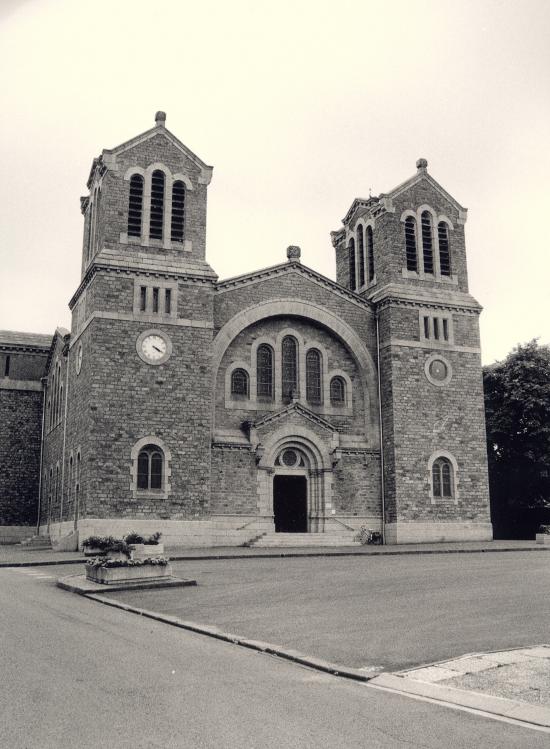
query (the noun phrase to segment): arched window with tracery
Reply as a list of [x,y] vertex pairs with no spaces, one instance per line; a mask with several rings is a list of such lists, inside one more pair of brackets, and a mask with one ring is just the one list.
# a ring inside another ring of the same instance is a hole
[[231,374],[231,393],[232,397],[244,399],[249,397],[249,380],[248,373],[243,368],[236,368]]
[[364,244],[363,227],[359,226],[357,229],[357,239],[359,258],[359,286],[363,286],[366,282],[365,269],[365,251]]
[[163,470],[164,456],[162,450],[156,445],[150,444],[143,447],[140,451],[138,456],[137,473],[137,490],[158,490],[162,489],[163,479]]
[[406,259],[406,264],[407,270],[417,272],[418,268],[417,250],[416,241],[416,234],[415,230],[416,224],[414,217],[408,216],[405,221],[405,237]]
[[434,462],[432,468],[432,472],[433,494],[434,498],[452,498],[454,495],[454,489],[453,470],[451,462],[446,457],[439,457]]
[[344,406],[346,401],[346,387],[344,379],[339,376],[331,378],[330,387],[330,397],[331,405],[338,407],[339,406]]
[[450,242],[449,239],[449,229],[446,222],[439,222],[438,227],[439,259],[440,257],[440,271],[442,276],[450,276],[452,271],[451,270]]
[[307,352],[306,359],[306,398],[309,403],[316,404],[320,404],[322,401],[321,353],[316,349],[311,349]]
[[421,215],[421,226],[423,251],[424,271],[426,273],[433,274],[434,270],[433,248],[432,227],[432,219],[431,215],[428,211],[424,211]]
[[263,344],[258,347],[257,354],[257,397],[268,399],[273,399],[273,350],[268,344]]
[[298,363],[297,359],[298,347],[296,339],[292,336],[284,336],[282,343],[282,392],[283,398],[288,399],[292,398],[293,394],[297,392],[298,388]]
[[164,208],[165,176],[163,171],[156,170],[152,172],[151,187],[150,227],[149,232],[150,238],[162,240],[163,236]]
[[172,205],[171,228],[171,241],[176,242],[183,243],[184,237],[185,198],[185,184],[179,180],[172,185]]
[[374,244],[373,231],[372,226],[368,226],[366,230],[367,245],[368,259],[368,281],[371,282],[374,278],[375,273],[374,256]]
[[143,188],[144,182],[143,177],[139,174],[133,174],[130,180],[127,233],[129,237],[141,237],[142,229],[143,193]]
[[355,292],[356,289],[356,263],[355,242],[353,238],[350,238],[349,243],[349,275],[350,289]]

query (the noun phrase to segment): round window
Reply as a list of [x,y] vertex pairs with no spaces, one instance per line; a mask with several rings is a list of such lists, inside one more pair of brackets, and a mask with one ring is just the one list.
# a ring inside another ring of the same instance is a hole
[[447,385],[450,381],[452,376],[452,368],[450,363],[442,356],[438,354],[433,354],[426,360],[424,368],[427,379],[434,385],[439,386]]
[[447,376],[448,371],[445,363],[441,360],[433,360],[429,367],[429,371],[433,379],[439,381],[443,381]]
[[293,449],[286,449],[282,454],[281,459],[281,463],[287,467],[296,467],[299,461],[298,453]]

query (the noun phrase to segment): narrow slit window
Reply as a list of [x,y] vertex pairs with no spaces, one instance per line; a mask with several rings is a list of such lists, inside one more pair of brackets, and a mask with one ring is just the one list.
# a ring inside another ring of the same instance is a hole
[[408,217],[405,221],[405,234],[406,260],[407,270],[416,272],[418,270],[417,251],[416,242],[415,221],[413,217]]
[[159,311],[159,288],[157,287],[153,287],[152,301],[153,313],[158,313]]
[[165,292],[165,310],[164,310],[166,314],[171,314],[171,289],[166,289]]
[[423,320],[424,328],[424,337],[427,339],[431,338],[430,337],[430,319],[428,316],[424,316]]
[[147,291],[147,287],[141,285],[140,290],[140,311],[146,311]]
[[306,398],[309,403],[316,404],[320,404],[322,399],[321,366],[321,353],[316,349],[312,349],[307,352],[306,359]]
[[172,192],[172,205],[171,228],[171,241],[182,243],[184,238],[184,226],[185,204],[185,184],[181,181],[177,181],[173,183]]
[[357,238],[359,258],[359,286],[364,286],[366,282],[365,271],[365,253],[363,231],[363,227],[359,226],[357,230]]
[[10,369],[10,355],[6,355],[5,361],[4,374],[5,377],[9,377]]
[[356,263],[355,242],[352,237],[349,242],[349,277],[350,289],[355,292],[356,289]]
[[151,190],[150,232],[150,239],[157,239],[162,240],[163,236],[164,206],[164,199],[165,177],[164,173],[159,170],[155,170],[152,175]]
[[291,399],[296,392],[298,387],[298,373],[297,352],[298,348],[296,340],[291,336],[286,336],[282,342],[282,391],[284,399]]
[[434,317],[433,321],[434,337],[438,341],[440,337],[439,322],[439,318],[435,317]]
[[433,274],[434,269],[433,260],[432,224],[431,214],[427,211],[424,211],[421,216],[422,239],[424,268],[424,272],[428,274]]
[[448,320],[445,318],[442,319],[443,335],[443,339],[446,341],[450,340],[449,339],[449,331]]
[[130,180],[129,204],[128,213],[128,224],[127,233],[129,237],[141,237],[142,227],[143,190],[143,177],[138,174],[133,174]]
[[368,262],[368,281],[371,282],[374,278],[375,273],[374,256],[374,245],[373,230],[371,226],[367,226],[367,240]]
[[451,276],[451,271],[450,244],[449,239],[449,230],[447,224],[441,221],[438,225],[439,255],[440,257],[440,271],[442,276]]

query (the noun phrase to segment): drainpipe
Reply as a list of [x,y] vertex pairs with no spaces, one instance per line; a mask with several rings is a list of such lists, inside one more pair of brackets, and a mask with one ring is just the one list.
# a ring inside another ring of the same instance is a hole
[[384,473],[385,469],[383,435],[382,406],[381,376],[380,359],[379,315],[379,310],[377,309],[375,314],[376,328],[377,354],[378,386],[378,406],[379,426],[380,448],[380,467],[381,477],[380,481],[381,495],[382,529],[382,542],[385,546],[386,541],[385,526],[385,488]]
[[37,525],[36,530],[36,535],[39,535],[41,508],[42,486],[43,456],[44,444],[45,418],[46,397],[47,389],[47,378],[41,378],[41,382],[43,387],[43,407],[42,412],[41,435],[40,449],[39,472],[38,503]]
[[60,512],[60,537],[61,535],[61,531],[63,519],[63,504],[64,492],[65,460],[66,438],[67,414],[69,375],[69,368],[70,358],[69,356],[70,350],[67,342],[65,346],[64,352],[66,352],[66,371],[65,394],[63,429],[62,460],[61,487]]

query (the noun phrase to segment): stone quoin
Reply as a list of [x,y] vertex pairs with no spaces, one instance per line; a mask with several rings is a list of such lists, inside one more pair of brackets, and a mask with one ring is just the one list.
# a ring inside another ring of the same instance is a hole
[[193,546],[263,544],[287,533],[349,542],[363,526],[383,532],[386,543],[482,540],[491,538],[478,318],[481,308],[468,291],[464,228],[467,211],[430,176],[426,159],[418,159],[415,175],[386,194],[354,199],[339,229],[330,233],[336,257],[336,282],[302,264],[300,248],[290,245],[282,264],[221,281],[205,259],[207,190],[214,171],[166,129],[166,114],[158,112],[153,128],[94,159],[81,206],[84,219],[81,280],[69,304],[72,315],[71,331],[58,327],[53,336],[0,332],[0,541],[14,541],[33,535],[33,527],[55,539],[77,530],[80,536],[162,531],[165,544]]

